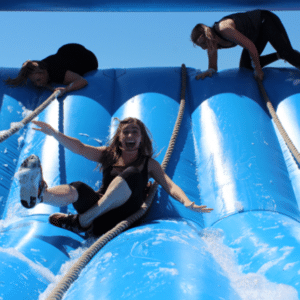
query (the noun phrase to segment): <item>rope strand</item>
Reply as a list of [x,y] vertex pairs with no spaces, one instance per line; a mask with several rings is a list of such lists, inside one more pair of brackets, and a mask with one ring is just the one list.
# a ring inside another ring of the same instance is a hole
[[46,99],[41,105],[34,110],[31,114],[26,117],[20,122],[21,126],[11,128],[5,132],[0,135],[0,143],[4,141],[20,130],[22,128],[29,123],[38,115],[54,100],[60,95],[61,91],[55,91],[55,92],[51,94],[51,96]]
[[260,91],[266,103],[266,105],[271,116],[276,126],[288,148],[292,154],[293,158],[295,159],[298,166],[299,168],[300,162],[300,154],[291,140],[288,135],[281,123],[272,104],[260,79],[256,78]]

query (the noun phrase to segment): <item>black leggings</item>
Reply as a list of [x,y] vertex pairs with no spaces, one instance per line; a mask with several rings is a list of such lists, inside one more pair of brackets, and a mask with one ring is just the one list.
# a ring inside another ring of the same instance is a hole
[[[283,25],[279,18],[271,12],[265,10],[261,12],[261,17],[262,23],[260,28],[260,32],[257,39],[254,43],[260,56],[269,41],[279,55],[281,59],[288,61],[292,65],[298,68],[300,67],[300,53],[292,48],[289,38]],[[244,49],[241,56],[240,62],[240,66],[245,68],[252,69],[251,60],[248,50]],[[260,57],[260,62],[262,67],[278,59],[276,53]]]
[[[95,235],[99,236],[104,233],[111,229],[116,225],[123,220],[127,218],[138,210],[141,206],[145,199],[145,191],[148,179],[147,177],[147,181],[138,169],[138,168],[133,167],[129,167],[117,176],[122,177],[127,183],[132,192],[130,198],[122,205],[116,208],[111,210],[104,214],[98,217],[93,221],[94,227],[93,231]],[[80,214],[85,212],[98,202],[98,201],[103,195],[98,192],[96,192],[89,186],[82,182],[78,181],[76,182],[72,182],[70,185],[76,188],[79,196],[77,201],[73,205],[76,211]]]

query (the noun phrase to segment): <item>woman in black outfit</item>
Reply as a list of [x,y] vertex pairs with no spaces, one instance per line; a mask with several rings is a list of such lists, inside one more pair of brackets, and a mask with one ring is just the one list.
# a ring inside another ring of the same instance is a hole
[[130,117],[121,121],[113,137],[107,146],[95,147],[82,143],[77,139],[65,135],[53,129],[49,124],[39,121],[31,121],[39,127],[35,129],[53,137],[62,145],[73,152],[83,156],[90,160],[100,163],[103,174],[102,185],[97,192],[84,183],[79,181],[48,188],[43,178],[41,165],[37,156],[31,155],[23,162],[19,170],[20,190],[20,196],[22,205],[27,208],[31,208],[40,202],[59,207],[72,204],[78,214],[70,215],[59,213],[52,214],[49,220],[51,224],[77,233],[87,231],[93,228],[94,235],[100,235],[111,229],[121,221],[127,218],[140,208],[145,198],[148,179],[152,178],[163,187],[165,191],[189,209],[198,212],[208,213],[213,210],[203,205],[197,205],[188,198],[182,189],[173,182],[153,157],[153,151],[152,142],[146,127],[140,120]]
[[[209,69],[195,77],[198,79],[210,76],[217,71],[217,49],[230,48],[239,45],[244,48],[240,61],[240,67],[243,67],[254,70],[255,76],[262,80],[264,75],[262,69],[266,65],[272,63],[280,58],[285,60],[297,68],[300,67],[300,53],[292,48],[291,44],[285,29],[279,18],[272,12],[264,10],[256,10],[248,12],[232,14],[225,17],[211,27],[201,24],[197,24],[192,31],[191,36],[192,42],[203,49],[207,50],[209,62]],[[268,42],[269,42],[277,52],[264,56],[260,56]]]
[[55,83],[67,85],[66,87],[60,87],[53,89],[56,90],[60,90],[62,95],[67,92],[80,89],[88,84],[87,80],[82,77],[85,73],[93,70],[97,70],[98,66],[98,62],[96,56],[90,51],[80,44],[67,44],[58,49],[56,54],[48,56],[48,57],[40,61],[32,60],[34,61],[29,60],[24,63],[17,77],[13,79],[6,80],[6,83],[12,85],[17,86],[27,81],[27,79],[31,80],[33,84],[39,87],[47,87],[53,90],[50,83]]

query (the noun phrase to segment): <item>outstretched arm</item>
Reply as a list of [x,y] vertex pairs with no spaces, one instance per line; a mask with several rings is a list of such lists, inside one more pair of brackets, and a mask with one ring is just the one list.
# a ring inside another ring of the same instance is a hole
[[44,122],[38,121],[33,121],[31,122],[39,127],[40,128],[32,128],[35,130],[54,137],[58,142],[71,151],[75,153],[83,156],[90,160],[94,161],[99,162],[100,159],[102,154],[106,147],[94,147],[83,143],[79,140],[75,138],[70,137],[56,130],[51,126],[48,124]]
[[188,198],[181,188],[175,184],[163,170],[160,165],[156,160],[152,159],[150,159],[148,165],[148,171],[153,179],[163,187],[165,191],[175,199],[181,203],[186,207],[194,211],[199,212],[204,212],[208,213],[212,211],[214,209],[208,208],[204,205],[200,206],[189,200]]

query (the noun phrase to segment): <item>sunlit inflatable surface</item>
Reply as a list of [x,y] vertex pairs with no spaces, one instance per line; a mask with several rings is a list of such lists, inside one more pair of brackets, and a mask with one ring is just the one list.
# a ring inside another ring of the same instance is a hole
[[[215,209],[211,214],[200,214],[190,211],[159,189],[149,212],[134,226],[107,244],[84,269],[80,276],[67,292],[64,299],[283,299],[298,299],[300,291],[300,262],[299,167],[290,153],[273,123],[251,72],[247,70],[227,70],[201,81],[195,79],[196,70],[187,68],[186,108],[177,142],[166,172],[185,192],[192,201]],[[62,276],[94,240],[49,225],[48,216],[59,209],[42,204],[28,211],[20,205],[18,180],[14,175],[25,158],[34,153],[41,158],[44,176],[49,186],[81,180],[96,189],[100,186],[102,177],[95,164],[63,148],[53,139],[33,130],[31,123],[0,145],[1,158],[0,165],[0,299],[45,299]],[[152,133],[158,161],[162,162],[172,133],[180,104],[181,68],[134,69],[99,70],[87,74],[88,86],[52,103],[38,118],[71,136],[91,145],[105,145],[115,128],[115,117],[122,119],[131,116],[140,118]],[[300,72],[295,69],[278,69],[266,68],[264,85],[282,123],[295,145],[299,149],[299,118]],[[37,90],[30,85],[22,88],[10,88],[0,83],[1,95],[0,130],[7,130],[51,95],[48,91]],[[17,69],[1,69],[1,79],[15,76]],[[74,212],[72,206],[60,210]]]

